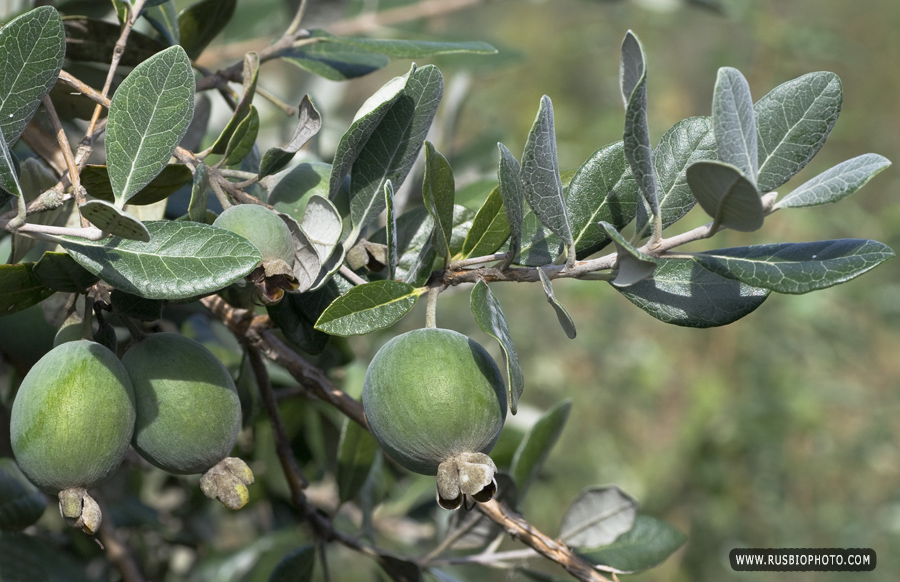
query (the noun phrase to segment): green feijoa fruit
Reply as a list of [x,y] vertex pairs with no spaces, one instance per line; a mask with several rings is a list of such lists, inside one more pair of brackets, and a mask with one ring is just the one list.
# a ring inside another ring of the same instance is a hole
[[497,440],[505,420],[507,406],[503,379],[493,359],[481,345],[458,332],[444,329],[418,329],[393,338],[378,351],[369,366],[365,377],[362,400],[371,431],[382,448],[399,464],[414,472],[435,475],[440,464],[449,459],[470,453],[488,453]]
[[52,349],[35,364],[23,380],[12,407],[10,429],[12,448],[19,467],[31,481],[45,492],[53,494],[74,487],[93,488],[106,480],[121,463],[130,442],[135,423],[134,393],[129,375],[114,353],[101,345],[87,340],[78,340],[64,343]]
[[255,204],[242,204],[230,207],[217,217],[213,225],[241,235],[252,243],[260,250],[264,262],[268,260],[280,259],[289,265],[293,265],[295,248],[292,236],[288,227],[276,213],[265,207]]
[[176,333],[157,333],[136,341],[121,359],[133,382],[135,391],[136,423],[132,442],[136,450],[150,463],[172,474],[190,474],[203,473],[228,456],[236,441],[241,424],[240,403],[235,385],[228,371],[212,353],[196,341]]

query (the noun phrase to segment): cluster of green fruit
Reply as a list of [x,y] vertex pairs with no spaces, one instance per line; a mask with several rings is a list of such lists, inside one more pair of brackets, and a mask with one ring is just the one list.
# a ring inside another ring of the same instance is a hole
[[100,343],[81,339],[59,343],[33,366],[21,383],[11,410],[11,443],[15,457],[23,473],[45,493],[59,495],[61,514],[90,535],[96,532],[102,520],[98,505],[86,492],[106,481],[120,465],[130,444],[150,463],[170,473],[182,475],[204,473],[200,484],[205,494],[236,510],[248,501],[247,485],[253,482],[253,474],[242,460],[227,457],[236,442],[241,423],[241,412],[236,387],[227,369],[202,345],[177,333],[158,333],[136,339],[121,359]]

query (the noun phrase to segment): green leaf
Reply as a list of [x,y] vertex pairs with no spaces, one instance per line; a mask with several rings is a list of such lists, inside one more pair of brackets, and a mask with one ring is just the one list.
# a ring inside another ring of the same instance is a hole
[[110,294],[110,303],[113,305],[115,312],[143,321],[154,321],[162,318],[162,311],[165,304],[164,300],[148,299],[125,292],[115,288]]
[[20,531],[37,521],[42,516],[47,504],[45,495],[27,479],[18,467],[12,458],[0,458],[0,531]]
[[150,234],[146,227],[138,220],[112,204],[101,200],[92,200],[86,202],[79,207],[81,214],[95,226],[109,235],[116,236],[131,240],[146,242],[150,241]]
[[[654,166],[659,181],[660,193],[659,203],[663,229],[667,228],[686,215],[695,204],[696,200],[687,182],[686,169],[692,162],[717,159],[716,143],[711,117],[692,117],[680,121],[665,133],[654,151]],[[648,236],[650,229],[639,223],[637,231],[643,236]]]
[[638,502],[616,486],[593,486],[583,490],[570,506],[563,517],[558,538],[571,547],[596,547],[611,544],[621,535],[632,529],[637,514]]
[[238,125],[228,142],[223,161],[224,166],[234,166],[240,164],[243,159],[251,152],[256,143],[256,139],[259,131],[259,118],[258,113],[255,107],[251,105],[248,113]]
[[283,59],[309,72],[333,81],[342,81],[363,76],[382,68],[390,63],[390,57],[384,54],[371,51],[333,36],[321,30],[314,30],[309,43],[291,48],[281,54]]
[[92,580],[85,574],[84,564],[75,561],[53,544],[46,542],[37,536],[18,533],[0,533],[0,555],[15,558],[0,560],[0,579],[4,582],[89,582]]
[[675,259],[660,259],[652,276],[628,287],[616,289],[635,305],[657,319],[666,323],[687,327],[704,328],[729,324],[749,314],[762,304],[769,295],[769,290],[756,288],[716,274],[703,268],[693,260]]
[[609,566],[623,572],[633,572],[653,567],[659,564],[686,542],[687,536],[670,525],[649,516],[638,515],[633,528],[620,536],[611,544],[597,549],[582,549],[575,553],[591,563]]
[[387,279],[391,280],[395,279],[396,270],[399,263],[400,253],[397,232],[397,220],[394,202],[394,191],[392,183],[388,180],[385,184],[384,190],[386,210],[385,239],[386,253],[387,257],[386,266],[388,270]]
[[433,235],[433,243],[437,253],[448,264],[450,257],[450,246],[451,232],[453,228],[453,218],[455,190],[455,184],[452,170],[449,163],[434,147],[430,142],[425,141],[425,167],[422,193],[425,205],[434,220],[435,224]]
[[320,130],[322,123],[321,116],[307,94],[302,100],[298,108],[299,122],[291,139],[286,146],[270,148],[263,154],[258,173],[261,178],[278,172],[286,167],[300,149]]
[[188,210],[188,216],[191,221],[198,222],[205,222],[209,192],[209,167],[205,164],[199,163],[194,172],[191,194]]
[[315,329],[315,323],[330,304],[341,295],[333,282],[327,282],[317,289],[302,293],[287,293],[278,304],[267,306],[268,315],[289,341],[305,352],[314,355],[322,353],[329,339],[327,334]]
[[[179,164],[167,164],[162,171],[128,201],[129,205],[150,205],[167,198],[192,180],[191,171],[187,166]],[[111,203],[115,202],[115,197],[110,181],[107,165],[86,165],[80,175],[82,184],[91,197]]]
[[453,204],[453,211],[452,229],[450,235],[450,250],[451,256],[457,255],[461,250],[466,237],[471,229],[477,211],[459,204]]
[[538,218],[529,208],[524,214],[522,226],[522,240],[520,252],[514,261],[515,263],[528,266],[543,266],[551,263],[565,250],[559,238],[543,226]]
[[61,19],[56,9],[50,6],[41,6],[25,13],[9,22],[0,29],[0,53],[3,57],[0,69],[0,131],[9,145],[14,144],[36,111],[42,99],[56,83],[66,51],[65,34]]
[[33,273],[39,283],[55,291],[71,293],[83,293],[89,287],[97,282],[99,278],[82,267],[69,254],[58,252],[45,252],[40,259],[34,264]]
[[54,293],[54,290],[42,284],[33,273],[33,263],[21,263],[12,265],[8,264],[0,265],[0,317],[14,313],[41,302]]
[[305,545],[284,556],[272,572],[269,578],[269,582],[311,582],[315,565],[316,551],[314,545]]
[[659,215],[658,198],[658,185],[653,163],[653,154],[650,143],[647,115],[646,64],[646,56],[642,43],[629,29],[624,39],[621,47],[620,80],[621,93],[625,106],[625,122],[623,138],[624,152],[641,194],[653,216]]
[[484,281],[480,280],[473,288],[470,297],[470,308],[476,322],[483,331],[498,341],[506,358],[508,408],[512,415],[517,413],[517,403],[524,389],[524,380],[509,330],[500,305]]
[[180,32],[181,44],[190,59],[196,59],[211,42],[225,27],[231,19],[235,10],[237,0],[203,0],[182,11],[178,16],[178,24]]
[[420,567],[415,563],[405,559],[398,557],[380,550],[376,559],[386,574],[390,577],[393,582],[421,582],[422,576]]
[[326,198],[315,193],[308,198],[303,217],[298,225],[306,235],[316,252],[321,264],[324,264],[331,255],[340,240],[342,229],[341,217],[334,205]]
[[869,180],[891,164],[889,160],[877,154],[864,154],[841,163],[823,172],[800,186],[782,198],[774,205],[774,209],[785,208],[792,208],[814,206],[836,202],[854,193],[866,184]]
[[[353,228],[348,240],[353,242],[362,229],[384,210],[383,183],[390,178],[395,189],[400,187],[408,174],[421,148],[443,93],[443,82],[440,72],[432,64],[409,72],[407,84],[401,94],[384,115],[352,163],[350,186],[350,212]],[[332,186],[335,178],[333,174]]]
[[694,254],[693,258],[705,268],[722,276],[734,279],[751,286],[765,288],[779,293],[800,294],[846,282],[870,270],[895,255],[888,246],[876,241],[861,239],[840,239],[806,243],[783,243],[723,249]]
[[[542,98],[538,113],[529,133],[522,158],[521,178],[524,189],[525,198],[540,222],[560,238],[566,244],[566,249],[571,250],[573,243],[572,231],[566,207],[566,203],[559,172],[552,104],[549,98],[545,94]],[[571,264],[575,259],[575,253],[571,251],[568,260]]]
[[638,250],[619,233],[614,226],[601,220],[600,225],[614,242],[617,249],[617,266],[618,272],[612,284],[617,287],[627,287],[651,276],[656,268],[656,259]]
[[556,313],[559,322],[564,331],[569,339],[573,339],[577,336],[574,322],[569,314],[562,304],[555,297],[550,280],[541,268],[537,268],[542,286],[548,302],[553,308]]
[[521,246],[524,212],[524,203],[525,197],[524,186],[521,179],[521,168],[517,159],[503,144],[498,142],[498,147],[500,154],[498,169],[499,191],[507,219],[510,240],[509,245],[511,256],[516,257],[519,253]]
[[496,252],[510,236],[510,229],[507,214],[504,210],[503,202],[499,187],[495,187],[489,194],[473,219],[472,225],[465,238],[460,254],[460,259],[489,255]]
[[497,49],[487,43],[479,41],[450,42],[444,41],[357,38],[347,37],[336,37],[322,31],[314,31],[316,35],[353,45],[371,52],[378,53],[398,58],[420,58],[438,55],[463,53],[474,54],[497,54]]
[[343,336],[362,335],[391,326],[412,309],[418,298],[425,290],[400,281],[375,281],[355,286],[337,299],[324,311],[315,324],[315,328],[331,335]]
[[338,447],[337,464],[335,474],[339,495],[340,502],[344,503],[354,498],[365,483],[379,448],[373,436],[363,427],[347,418],[344,422]]
[[22,190],[19,182],[16,165],[16,161],[13,155],[10,151],[1,131],[0,133],[0,187],[7,193],[18,198],[22,198]]
[[520,501],[524,499],[525,494],[531,483],[538,474],[552,448],[557,441],[567,421],[572,405],[572,399],[565,399],[554,406],[542,415],[523,438],[515,452],[510,470],[518,490],[518,497]]
[[697,200],[706,213],[718,224],[738,231],[749,232],[759,229],[763,224],[765,215],[761,199],[754,183],[743,174],[738,168],[723,162],[711,161],[700,161],[689,165],[686,174],[687,182]]
[[724,67],[719,69],[714,91],[712,118],[717,147],[718,160],[737,168],[752,185],[756,188],[758,171],[758,155],[756,117],[748,82],[736,68]]
[[571,218],[577,257],[582,259],[604,248],[611,240],[599,223],[603,221],[610,223],[617,229],[622,229],[634,219],[639,195],[637,186],[624,153],[624,144],[620,141],[597,150],[577,169],[568,186],[567,204]]
[[107,165],[116,203],[119,208],[148,184],[165,168],[176,147],[184,136],[191,121],[194,98],[194,79],[191,65],[184,51],[178,46],[173,46],[139,65],[124,79],[112,98],[109,110],[106,143]]
[[301,293],[312,289],[319,279],[323,261],[320,260],[318,252],[306,233],[294,218],[282,213],[278,213],[279,217],[290,230],[295,246],[293,270],[293,275],[298,283],[297,292]]
[[[109,64],[112,59],[115,46],[121,33],[121,26],[110,22],[79,17],[63,19],[66,42],[65,57],[71,61],[94,62]],[[137,31],[132,31],[129,35],[125,50],[121,55],[119,64],[128,67],[134,67],[161,51],[165,50],[167,46]]]
[[843,97],[841,81],[836,74],[828,72],[816,72],[802,76],[778,86],[757,102],[755,106],[758,137],[758,187],[761,192],[769,192],[781,186],[802,169],[823,145],[837,120],[841,110]]
[[78,263],[114,287],[139,296],[152,299],[187,299],[215,292],[246,275],[258,265],[262,258],[257,248],[244,238],[229,231],[201,223],[166,221],[145,222],[151,237],[150,242],[146,243],[115,238],[95,242],[65,236],[61,244]]
[[[394,278],[402,280],[415,286],[423,285],[430,272],[435,259],[435,253],[432,243],[432,233],[434,226],[434,220],[424,207],[419,206],[405,212],[396,219],[397,245],[399,256]],[[369,241],[387,245],[386,229],[381,229],[372,235]]]
[[[225,154],[230,146],[234,135],[238,131],[240,126],[246,123],[247,117],[251,115],[252,101],[255,96],[260,64],[258,54],[254,52],[247,52],[243,60],[242,74],[243,82],[243,94],[235,107],[231,117],[223,130],[209,150],[214,154]],[[257,117],[257,128],[258,126],[258,115]]]
[[143,15],[144,17],[162,37],[170,45],[180,44],[180,33],[177,12],[174,0],[168,0],[157,5],[145,9]]

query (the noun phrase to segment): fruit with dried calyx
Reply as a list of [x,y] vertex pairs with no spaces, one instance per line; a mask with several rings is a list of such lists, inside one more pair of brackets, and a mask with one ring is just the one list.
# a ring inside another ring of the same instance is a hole
[[494,361],[484,348],[463,334],[448,329],[418,329],[393,338],[380,349],[370,364],[365,377],[362,399],[370,429],[379,444],[393,460],[411,471],[438,476],[438,504],[447,509],[456,509],[461,505],[464,494],[479,502],[488,501],[496,491],[495,466],[487,455],[498,439],[505,420],[507,405],[503,379]]
[[[177,333],[157,333],[137,339],[121,359],[134,384],[136,420],[132,443],[141,456],[154,465],[170,473],[182,475],[203,473],[211,470],[226,459],[236,443],[241,424],[241,411],[237,390],[229,372],[215,356],[200,343]],[[227,485],[242,491],[243,502],[236,509],[246,503],[246,484],[252,483],[252,472],[249,479]]]
[[52,349],[34,365],[22,382],[11,410],[10,434],[13,451],[19,467],[32,482],[47,493],[58,494],[63,515],[90,534],[96,533],[100,520],[99,509],[86,491],[97,486],[109,478],[122,461],[132,437],[135,421],[134,393],[129,375],[114,353],[100,344],[86,340],[77,340],[64,343]]
[[262,259],[260,264],[246,279],[256,286],[258,299],[264,304],[274,304],[281,300],[285,290],[297,289],[298,283],[294,274],[295,244],[290,229],[277,213],[263,206],[255,204],[242,204],[228,208],[217,217],[212,225],[240,235],[248,240],[261,251]]

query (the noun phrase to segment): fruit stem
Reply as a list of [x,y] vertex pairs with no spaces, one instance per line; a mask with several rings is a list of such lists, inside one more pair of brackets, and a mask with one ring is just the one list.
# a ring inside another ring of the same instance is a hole
[[433,329],[437,327],[436,320],[436,315],[437,299],[442,289],[440,286],[431,286],[428,291],[425,328]]

